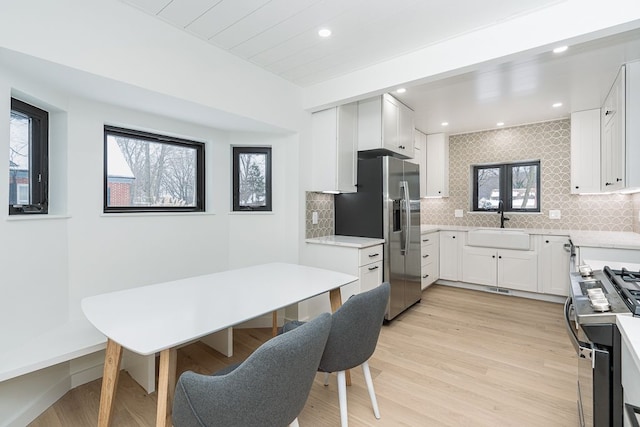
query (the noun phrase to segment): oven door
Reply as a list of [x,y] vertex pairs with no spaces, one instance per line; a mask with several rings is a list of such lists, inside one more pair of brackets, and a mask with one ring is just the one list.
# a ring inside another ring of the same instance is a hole
[[583,329],[578,327],[573,315],[572,300],[570,296],[565,303],[565,319],[567,331],[578,357],[577,402],[580,426],[585,427],[591,427],[610,426],[611,408],[611,389],[610,354],[606,347],[602,347],[589,341],[588,337],[584,334]]

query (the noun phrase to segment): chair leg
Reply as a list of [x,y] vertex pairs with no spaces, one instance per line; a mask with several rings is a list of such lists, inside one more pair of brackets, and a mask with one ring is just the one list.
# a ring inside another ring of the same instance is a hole
[[295,418],[292,423],[290,423],[289,427],[299,427],[298,419],[296,418]]
[[377,419],[380,419],[380,415],[377,401],[369,368],[368,361],[365,361],[362,365],[363,373],[373,408],[374,414]]
[[324,375],[324,385],[327,386],[329,385],[329,377],[330,373],[329,372],[325,372]]
[[348,427],[347,397],[346,382],[346,376],[345,371],[338,371],[337,374],[338,390],[340,411],[341,421],[341,427]]

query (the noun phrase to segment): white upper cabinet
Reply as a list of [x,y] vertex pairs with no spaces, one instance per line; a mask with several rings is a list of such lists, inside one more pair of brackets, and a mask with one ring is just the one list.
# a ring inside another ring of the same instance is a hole
[[640,168],[635,164],[640,157],[640,120],[636,120],[640,115],[640,61],[633,61],[622,66],[611,89],[604,102],[601,112],[601,191],[632,190],[640,190]]
[[358,102],[358,151],[375,150],[387,150],[403,158],[414,158],[414,113],[411,109],[390,95],[385,94]]
[[312,114],[312,191],[319,191],[356,192],[357,144],[357,103],[352,103],[320,111]]
[[623,65],[620,70],[612,87],[604,102],[601,112],[602,139],[601,148],[601,190],[607,192],[623,189],[625,186],[625,119],[625,68]]
[[448,134],[440,133],[438,134],[431,134],[426,136],[426,197],[449,197],[449,138]]
[[600,109],[595,109],[577,112],[571,114],[571,194],[588,193],[599,193],[601,184],[600,181],[600,170],[601,166],[600,153],[600,140],[601,136],[600,127]]
[[419,165],[420,183],[420,198],[426,197],[426,167],[427,169],[426,160],[426,134],[422,132],[415,128],[414,135],[414,155],[413,159],[408,159],[406,160]]

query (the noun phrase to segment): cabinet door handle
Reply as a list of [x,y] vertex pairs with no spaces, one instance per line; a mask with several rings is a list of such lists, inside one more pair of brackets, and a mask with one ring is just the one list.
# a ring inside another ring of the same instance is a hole
[[457,236],[452,236],[453,239],[457,238],[455,237]]
[[622,178],[616,178],[616,182],[621,182],[622,180]]
[[372,266],[374,267],[369,267],[368,270],[371,271],[375,270],[379,268],[379,266]]
[[575,189],[579,189],[579,186],[575,186]]
[[606,110],[605,112],[605,116],[612,114],[613,114],[613,111],[611,110]]
[[425,278],[429,277],[429,274],[426,274],[421,277]]
[[426,258],[429,256],[429,255],[430,254],[426,254],[421,257]]
[[428,240],[430,239],[424,239],[421,241],[426,242],[430,241]]
[[606,181],[605,186],[609,186],[614,184],[608,182],[607,182]]
[[493,256],[491,257],[495,259],[496,256],[495,255],[491,255]]
[[499,259],[502,259],[502,256],[498,256]]
[[370,254],[368,255],[370,259],[371,258],[379,256],[379,253],[374,253],[376,254]]
[[549,240],[546,240],[545,243],[549,243]]

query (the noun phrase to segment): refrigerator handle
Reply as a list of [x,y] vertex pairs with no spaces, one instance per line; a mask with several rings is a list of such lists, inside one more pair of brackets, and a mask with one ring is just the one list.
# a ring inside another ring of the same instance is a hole
[[401,181],[400,186],[403,191],[403,199],[400,206],[404,206],[405,219],[404,224],[402,228],[402,233],[404,234],[403,245],[400,252],[404,255],[408,252],[409,246],[410,233],[411,221],[411,216],[409,192],[409,185],[407,181]]

